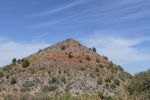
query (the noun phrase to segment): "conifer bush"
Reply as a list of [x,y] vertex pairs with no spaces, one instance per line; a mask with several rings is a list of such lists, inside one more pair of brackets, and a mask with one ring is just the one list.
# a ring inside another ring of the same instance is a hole
[[16,58],[13,58],[12,61],[13,64],[15,64],[17,60]]
[[22,67],[25,68],[29,66],[30,64],[28,60],[23,60]]
[[96,48],[94,46],[92,49],[93,52],[96,52]]

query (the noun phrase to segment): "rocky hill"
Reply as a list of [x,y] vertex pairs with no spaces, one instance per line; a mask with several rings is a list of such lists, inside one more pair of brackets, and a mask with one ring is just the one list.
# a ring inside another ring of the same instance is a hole
[[[113,64],[113,62],[108,60],[108,57],[102,56],[97,53],[95,48],[89,48],[81,44],[77,41],[73,39],[68,39],[66,40],[51,46],[36,53],[25,58],[21,59],[13,59],[11,64],[4,67],[0,69],[0,100],[7,99],[9,98],[11,100],[25,98],[22,96],[29,95],[24,97],[32,100],[34,96],[37,97],[41,95],[45,95],[50,97],[59,94],[69,93],[72,96],[90,95],[94,95],[98,94],[101,99],[104,99],[104,97],[115,96],[115,94],[123,88],[123,85],[127,83],[129,76],[119,65]],[[40,100],[45,100],[44,98]],[[38,100],[40,99],[35,99]],[[55,99],[58,100],[60,99]],[[100,99],[95,99],[98,100]]]

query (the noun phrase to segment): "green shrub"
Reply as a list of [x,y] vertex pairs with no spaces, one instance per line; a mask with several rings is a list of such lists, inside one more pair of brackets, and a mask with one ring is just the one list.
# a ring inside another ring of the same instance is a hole
[[80,68],[81,71],[85,71],[85,68],[83,67]]
[[43,52],[41,51],[43,50],[39,49],[38,53]]
[[113,83],[111,83],[110,87],[111,89],[115,89],[116,87],[117,86]]
[[25,68],[29,66],[30,65],[29,61],[25,59],[24,61],[23,59],[22,67]]
[[91,57],[88,55],[87,56],[86,54],[85,59],[89,61],[91,60]]
[[16,63],[17,59],[15,58],[13,58],[12,61],[13,64]]
[[116,85],[120,85],[120,82],[117,78],[113,78],[113,80]]
[[12,84],[16,84],[17,82],[15,78],[12,78],[10,82]]
[[66,83],[66,78],[64,77],[62,77],[61,80],[65,85]]
[[3,77],[4,76],[3,72],[0,72],[0,77]]
[[97,83],[98,85],[102,85],[103,81],[102,78],[98,77],[100,78],[97,78]]
[[96,52],[96,48],[94,46],[92,49],[93,52]]
[[109,82],[110,84],[111,80],[113,80],[113,77],[112,76],[108,76],[107,78],[106,76],[105,82]]

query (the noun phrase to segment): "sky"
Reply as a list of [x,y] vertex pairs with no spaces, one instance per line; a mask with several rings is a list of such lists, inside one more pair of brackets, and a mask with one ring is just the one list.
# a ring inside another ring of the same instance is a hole
[[40,49],[47,47],[58,42],[68,38],[73,38],[79,41],[83,44],[89,47],[96,47],[99,54],[107,56],[111,60],[115,63],[120,65],[128,72],[132,74],[150,69],[150,20],[150,0],[0,0],[0,67],[10,63],[13,58],[22,58],[36,52]]

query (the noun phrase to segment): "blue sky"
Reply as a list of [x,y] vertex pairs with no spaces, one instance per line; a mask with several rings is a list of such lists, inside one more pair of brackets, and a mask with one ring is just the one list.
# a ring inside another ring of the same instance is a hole
[[111,60],[115,63],[119,64],[123,66],[125,70],[133,74],[145,70],[150,69],[150,32],[150,0],[0,0],[0,62],[0,66],[10,63],[12,58],[21,58],[31,54],[37,51],[41,48],[44,48],[50,45],[58,42],[63,40],[67,38],[74,38],[86,45],[90,47],[96,46],[97,52],[102,55],[106,55]]

